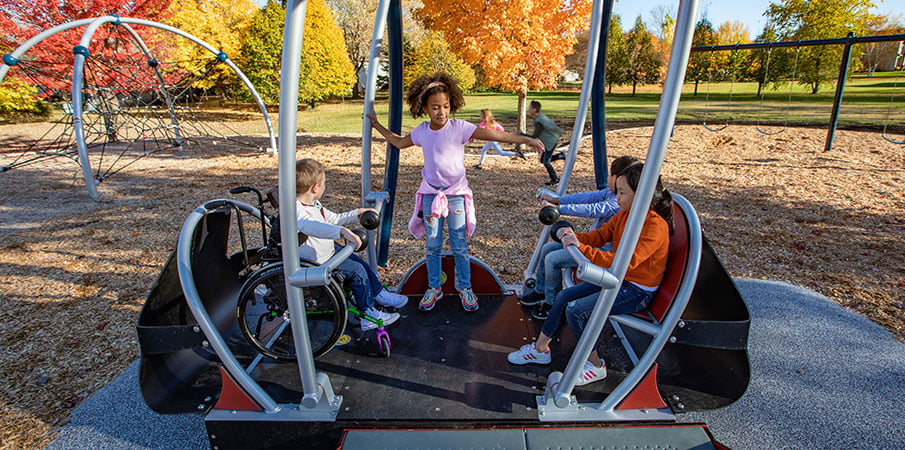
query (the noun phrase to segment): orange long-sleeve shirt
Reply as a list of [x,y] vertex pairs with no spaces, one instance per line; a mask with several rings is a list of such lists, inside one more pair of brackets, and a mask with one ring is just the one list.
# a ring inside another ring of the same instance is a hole
[[[661,283],[666,266],[669,244],[669,227],[666,221],[655,212],[649,209],[645,219],[639,239],[625,276],[625,280],[649,287],[657,287]],[[601,227],[586,233],[575,233],[581,244],[578,249],[593,263],[605,268],[610,268],[619,245],[628,217],[628,211],[620,211]],[[598,249],[608,242],[613,242],[613,253]]]

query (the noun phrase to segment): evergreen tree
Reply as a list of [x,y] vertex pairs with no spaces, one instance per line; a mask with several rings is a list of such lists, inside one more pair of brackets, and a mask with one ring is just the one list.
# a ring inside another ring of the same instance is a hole
[[636,20],[635,26],[627,34],[626,41],[627,66],[628,71],[626,80],[632,83],[632,97],[636,92],[637,84],[647,84],[659,82],[661,62],[656,57],[653,46],[653,36],[646,28],[643,21],[640,16]]
[[256,12],[242,39],[239,58],[241,68],[264,101],[268,103],[276,103],[279,98],[283,27],[285,16],[285,9],[274,0],[270,0],[264,8]]
[[[697,95],[698,91],[699,83],[704,80],[709,80],[713,66],[714,53],[709,51],[698,51],[690,54],[686,71],[686,81],[690,80],[694,81],[694,95]],[[711,46],[715,44],[715,33],[711,23],[705,16],[696,24],[693,35],[692,42],[692,46]]]
[[628,57],[626,44],[623,31],[622,30],[619,16],[613,16],[610,22],[610,26],[608,31],[607,44],[606,77],[606,83],[610,94],[614,85],[620,85],[625,84],[628,80]]
[[353,66],[348,57],[342,31],[336,23],[323,0],[308,0],[306,9],[299,100],[311,107],[316,106],[316,102],[332,97],[349,95],[356,79]]
[[[299,102],[314,108],[317,102],[329,97],[348,94],[354,82],[353,69],[346,53],[342,35],[322,0],[310,0],[307,5],[303,38],[299,93]],[[285,8],[272,0],[264,8],[256,13],[243,39],[241,50],[243,70],[266,102],[273,103],[279,100],[280,73],[283,44],[283,26],[285,18]]]

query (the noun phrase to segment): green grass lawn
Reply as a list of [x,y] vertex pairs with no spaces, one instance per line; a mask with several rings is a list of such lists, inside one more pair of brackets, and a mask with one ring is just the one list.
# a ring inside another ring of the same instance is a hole
[[[684,86],[677,118],[679,122],[693,122],[763,124],[802,124],[825,125],[829,122],[836,85],[835,81],[822,83],[820,92],[811,95],[809,86],[795,84],[790,87],[788,82],[763,90],[763,98],[757,94],[757,82],[699,84],[696,96],[691,82]],[[846,83],[839,119],[839,126],[866,126],[901,125],[905,116],[905,73],[900,72],[898,80],[895,73],[879,73],[871,77],[854,77]],[[319,105],[315,110],[299,111],[299,128],[308,132],[361,133],[362,100],[344,100]],[[605,98],[607,120],[613,122],[650,122],[655,119],[660,97],[660,86],[638,86],[636,94],[632,96],[630,86],[617,87]],[[458,112],[457,117],[477,123],[480,119],[480,110],[489,107],[500,120],[511,123],[517,120],[517,95],[512,93],[473,93],[466,95],[466,105]],[[559,122],[570,124],[574,122],[581,92],[569,90],[529,92],[528,101],[537,100],[542,103],[544,113]],[[385,98],[378,98],[376,109],[381,120],[387,121],[387,102]],[[406,107],[404,111],[403,130],[410,130],[422,120],[411,118]]]

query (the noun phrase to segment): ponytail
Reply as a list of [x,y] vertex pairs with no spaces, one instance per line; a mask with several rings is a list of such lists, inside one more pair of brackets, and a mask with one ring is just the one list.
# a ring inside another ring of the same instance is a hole
[[[672,216],[673,208],[673,201],[670,192],[663,187],[661,178],[658,176],[656,186],[651,201],[650,208],[668,223],[669,233],[672,236],[674,229]],[[626,168],[622,175],[626,177],[626,180],[632,190],[636,192],[640,181],[643,164],[639,162]]]

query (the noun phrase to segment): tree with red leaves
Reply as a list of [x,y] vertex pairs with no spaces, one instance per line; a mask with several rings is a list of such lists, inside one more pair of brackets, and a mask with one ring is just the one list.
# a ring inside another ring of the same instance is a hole
[[[160,21],[168,16],[171,0],[26,0],[0,0],[0,8],[6,13],[0,16],[0,33],[6,38],[0,45],[5,54],[39,33],[55,26],[76,20],[114,14],[126,17]],[[84,31],[84,26],[51,35],[20,58],[24,62],[40,62],[43,67],[41,71],[44,82],[38,83],[33,78],[30,82],[46,88],[48,95],[62,86],[55,86],[70,77],[74,58],[72,50],[78,43]],[[115,31],[115,27],[101,27],[94,36],[90,50],[108,53],[110,48],[122,45],[123,33]],[[155,47],[154,37],[148,37],[145,43]],[[14,70],[9,75],[15,78],[18,74]]]

